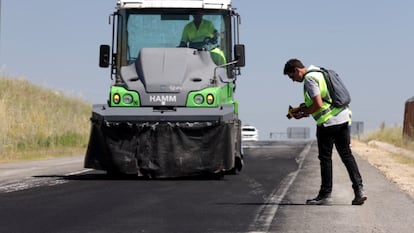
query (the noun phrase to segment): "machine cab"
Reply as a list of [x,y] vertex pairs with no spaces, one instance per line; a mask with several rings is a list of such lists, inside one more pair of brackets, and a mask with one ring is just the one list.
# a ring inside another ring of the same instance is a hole
[[[143,48],[175,48],[186,47],[196,49],[200,51],[210,51],[211,58],[217,66],[227,66],[226,63],[231,63],[232,69],[228,69],[231,79],[240,72],[238,67],[244,66],[244,46],[238,43],[238,31],[239,17],[230,6],[230,1],[226,0],[219,1],[215,0],[185,1],[145,1],[118,1],[118,9],[113,15],[114,38],[111,52],[109,45],[102,45],[100,51],[100,66],[105,67],[112,66],[112,74],[119,79],[121,67],[127,66],[133,63],[138,59],[140,52]],[[201,32],[194,36],[194,31],[190,32],[186,32],[186,26],[192,24],[196,17],[202,17],[202,25],[209,24],[209,27],[213,27],[214,32],[202,37]],[[188,35],[192,33],[193,38],[189,39]],[[193,39],[198,36],[199,38]]]

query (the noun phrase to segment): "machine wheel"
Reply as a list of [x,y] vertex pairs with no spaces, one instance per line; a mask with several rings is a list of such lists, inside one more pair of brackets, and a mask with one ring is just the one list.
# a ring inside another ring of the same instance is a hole
[[242,157],[236,157],[235,160],[235,167],[238,172],[240,172],[242,169],[244,165],[244,162]]
[[226,172],[226,174],[230,174],[233,175],[237,174],[241,172],[242,168],[244,165],[243,159],[240,157],[235,157],[235,166],[231,169]]

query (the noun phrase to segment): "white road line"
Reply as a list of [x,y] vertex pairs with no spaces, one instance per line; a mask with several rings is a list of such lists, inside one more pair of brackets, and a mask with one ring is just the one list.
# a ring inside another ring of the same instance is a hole
[[309,151],[313,142],[309,142],[301,153],[298,157],[296,161],[298,162],[298,169],[294,172],[290,173],[287,177],[284,178],[280,185],[278,189],[274,189],[264,204],[260,208],[257,213],[254,222],[250,225],[250,229],[249,233],[264,233],[269,231],[271,224],[274,219],[278,209],[279,205],[283,199],[295,179],[296,179],[297,175],[301,169],[305,156]]

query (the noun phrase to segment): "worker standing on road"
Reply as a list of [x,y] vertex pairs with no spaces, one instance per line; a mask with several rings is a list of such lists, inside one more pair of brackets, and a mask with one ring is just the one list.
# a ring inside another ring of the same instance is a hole
[[307,200],[305,204],[314,205],[320,205],[327,204],[331,201],[332,183],[332,153],[334,144],[347,170],[352,183],[352,187],[354,191],[355,197],[352,201],[352,205],[361,205],[366,201],[367,197],[364,192],[362,179],[356,162],[350,147],[349,113],[347,107],[337,108],[331,107],[331,103],[325,100],[328,93],[327,86],[322,72],[307,72],[311,70],[319,70],[320,67],[313,66],[305,67],[299,59],[290,59],[285,65],[283,73],[295,82],[304,82],[304,95],[305,103],[300,104],[300,111],[292,116],[298,119],[311,115],[317,122],[317,130],[316,134],[317,138],[321,173],[321,186],[318,194],[315,198]]

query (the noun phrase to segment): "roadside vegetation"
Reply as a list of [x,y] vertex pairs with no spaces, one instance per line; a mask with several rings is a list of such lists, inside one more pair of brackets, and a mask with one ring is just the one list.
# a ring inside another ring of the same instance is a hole
[[6,76],[0,76],[0,162],[6,162],[36,159],[41,159],[51,157],[72,155],[85,153],[90,128],[89,121],[91,110],[91,106],[85,102],[79,99],[65,96],[58,92],[34,85],[25,80]]
[[379,130],[367,133],[366,137],[363,141],[367,142],[373,140],[375,140],[385,142],[394,145],[394,146],[414,151],[414,140],[408,140],[403,138],[403,130],[402,126],[387,127],[386,128],[384,123],[381,125]]
[[[414,152],[414,140],[408,139],[403,138],[403,128],[400,126],[389,127],[385,127],[385,124],[382,124],[379,130],[367,133],[365,137],[362,141],[366,143],[373,140],[387,143],[397,147],[401,148]],[[414,167],[414,160],[412,156],[407,156],[393,151],[390,155],[395,161],[401,164],[404,164],[409,166]]]

